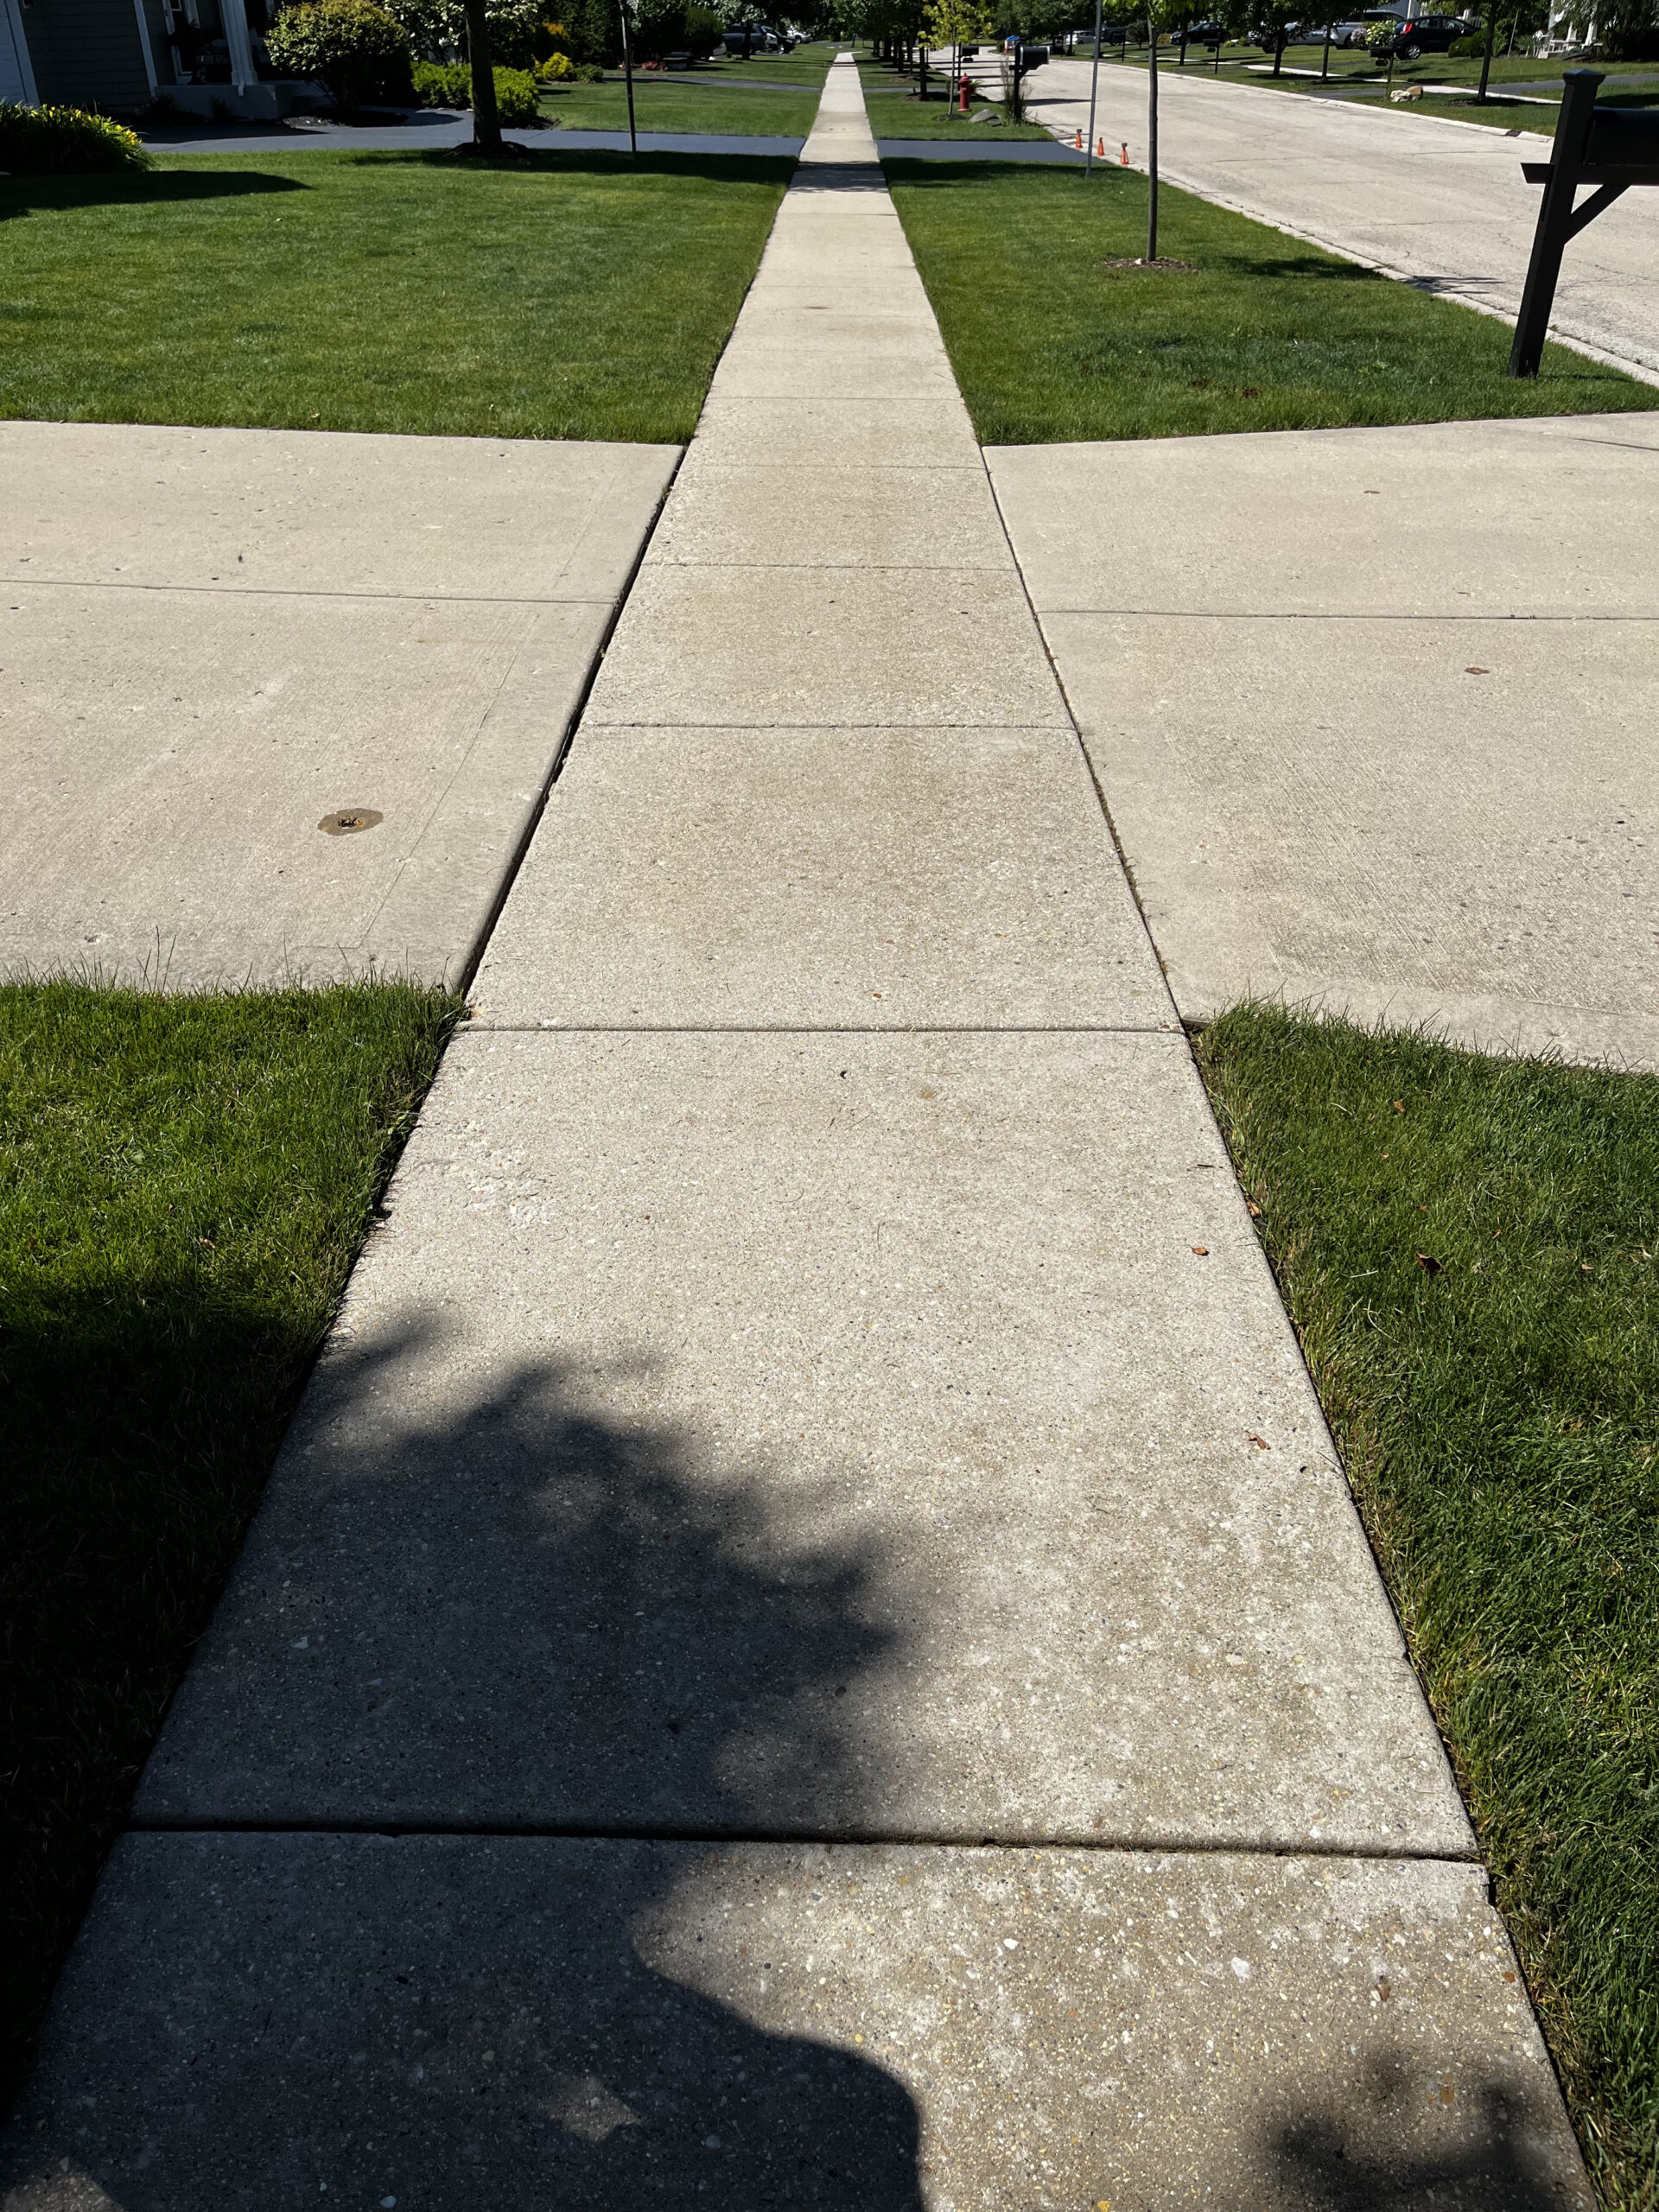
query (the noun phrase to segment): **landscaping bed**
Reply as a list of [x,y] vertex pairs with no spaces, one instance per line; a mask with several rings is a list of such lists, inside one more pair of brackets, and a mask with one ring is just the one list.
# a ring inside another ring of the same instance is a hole
[[1255,1006],[1230,1012],[1198,1039],[1205,1079],[1458,1775],[1600,2192],[1618,2212],[1650,2212],[1659,2167],[1659,1077],[1500,1059]]
[[496,165],[426,152],[369,151],[169,156],[146,174],[0,181],[0,219],[7,246],[6,312],[0,322],[0,416],[673,442],[689,438],[793,168],[790,160],[537,152]]
[[0,987],[0,1372],[7,1408],[7,1481],[0,1496],[0,1761],[7,1783],[0,1823],[0,1893],[6,1900],[0,1985],[0,2103],[20,2082],[49,1987],[169,1699],[215,1600],[458,1005],[412,985],[174,998],[60,983]]
[[1185,265],[1149,270],[1133,264],[1145,252],[1147,183],[1141,173],[1105,164],[1090,177],[1068,166],[889,162],[888,180],[981,442],[1001,445],[1659,408],[1659,391],[1558,345],[1547,347],[1537,379],[1513,380],[1505,374],[1513,334],[1505,323],[1386,277],[1165,185],[1160,191],[1160,258]]

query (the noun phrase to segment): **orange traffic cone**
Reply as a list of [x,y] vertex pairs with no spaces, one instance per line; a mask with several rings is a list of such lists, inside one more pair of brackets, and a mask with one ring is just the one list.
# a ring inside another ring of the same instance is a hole
[[1127,142],[1121,142],[1120,166],[1129,166],[1129,157]]
[[1104,146],[1103,137],[1097,138],[1096,159],[1104,159]]
[[1074,139],[1074,149],[1078,150],[1084,150],[1084,140],[1080,127],[1076,130]]

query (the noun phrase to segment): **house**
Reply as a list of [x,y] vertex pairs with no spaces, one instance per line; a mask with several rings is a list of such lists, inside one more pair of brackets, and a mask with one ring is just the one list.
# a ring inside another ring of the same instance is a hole
[[185,112],[269,118],[320,103],[319,87],[276,79],[265,55],[262,35],[267,24],[264,0],[0,0],[0,100],[33,105],[65,105],[118,114],[143,111],[162,97]]

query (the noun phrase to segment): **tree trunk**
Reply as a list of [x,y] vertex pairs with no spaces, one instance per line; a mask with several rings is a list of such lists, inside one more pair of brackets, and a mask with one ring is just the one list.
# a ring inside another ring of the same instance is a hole
[[494,87],[493,59],[486,10],[486,0],[467,0],[466,11],[473,96],[474,146],[481,152],[499,154],[502,143]]
[[1478,91],[1477,96],[1478,103],[1484,104],[1488,98],[1488,85],[1494,49],[1497,27],[1496,0],[1488,0],[1486,31]]
[[1283,54],[1285,50],[1285,41],[1281,31],[1275,46],[1274,60],[1273,75],[1275,79],[1280,76]]

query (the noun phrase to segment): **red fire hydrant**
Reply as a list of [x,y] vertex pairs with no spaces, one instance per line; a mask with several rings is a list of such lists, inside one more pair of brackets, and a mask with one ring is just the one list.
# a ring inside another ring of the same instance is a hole
[[958,86],[959,100],[959,112],[964,116],[969,112],[971,96],[971,82],[965,70],[960,75]]

